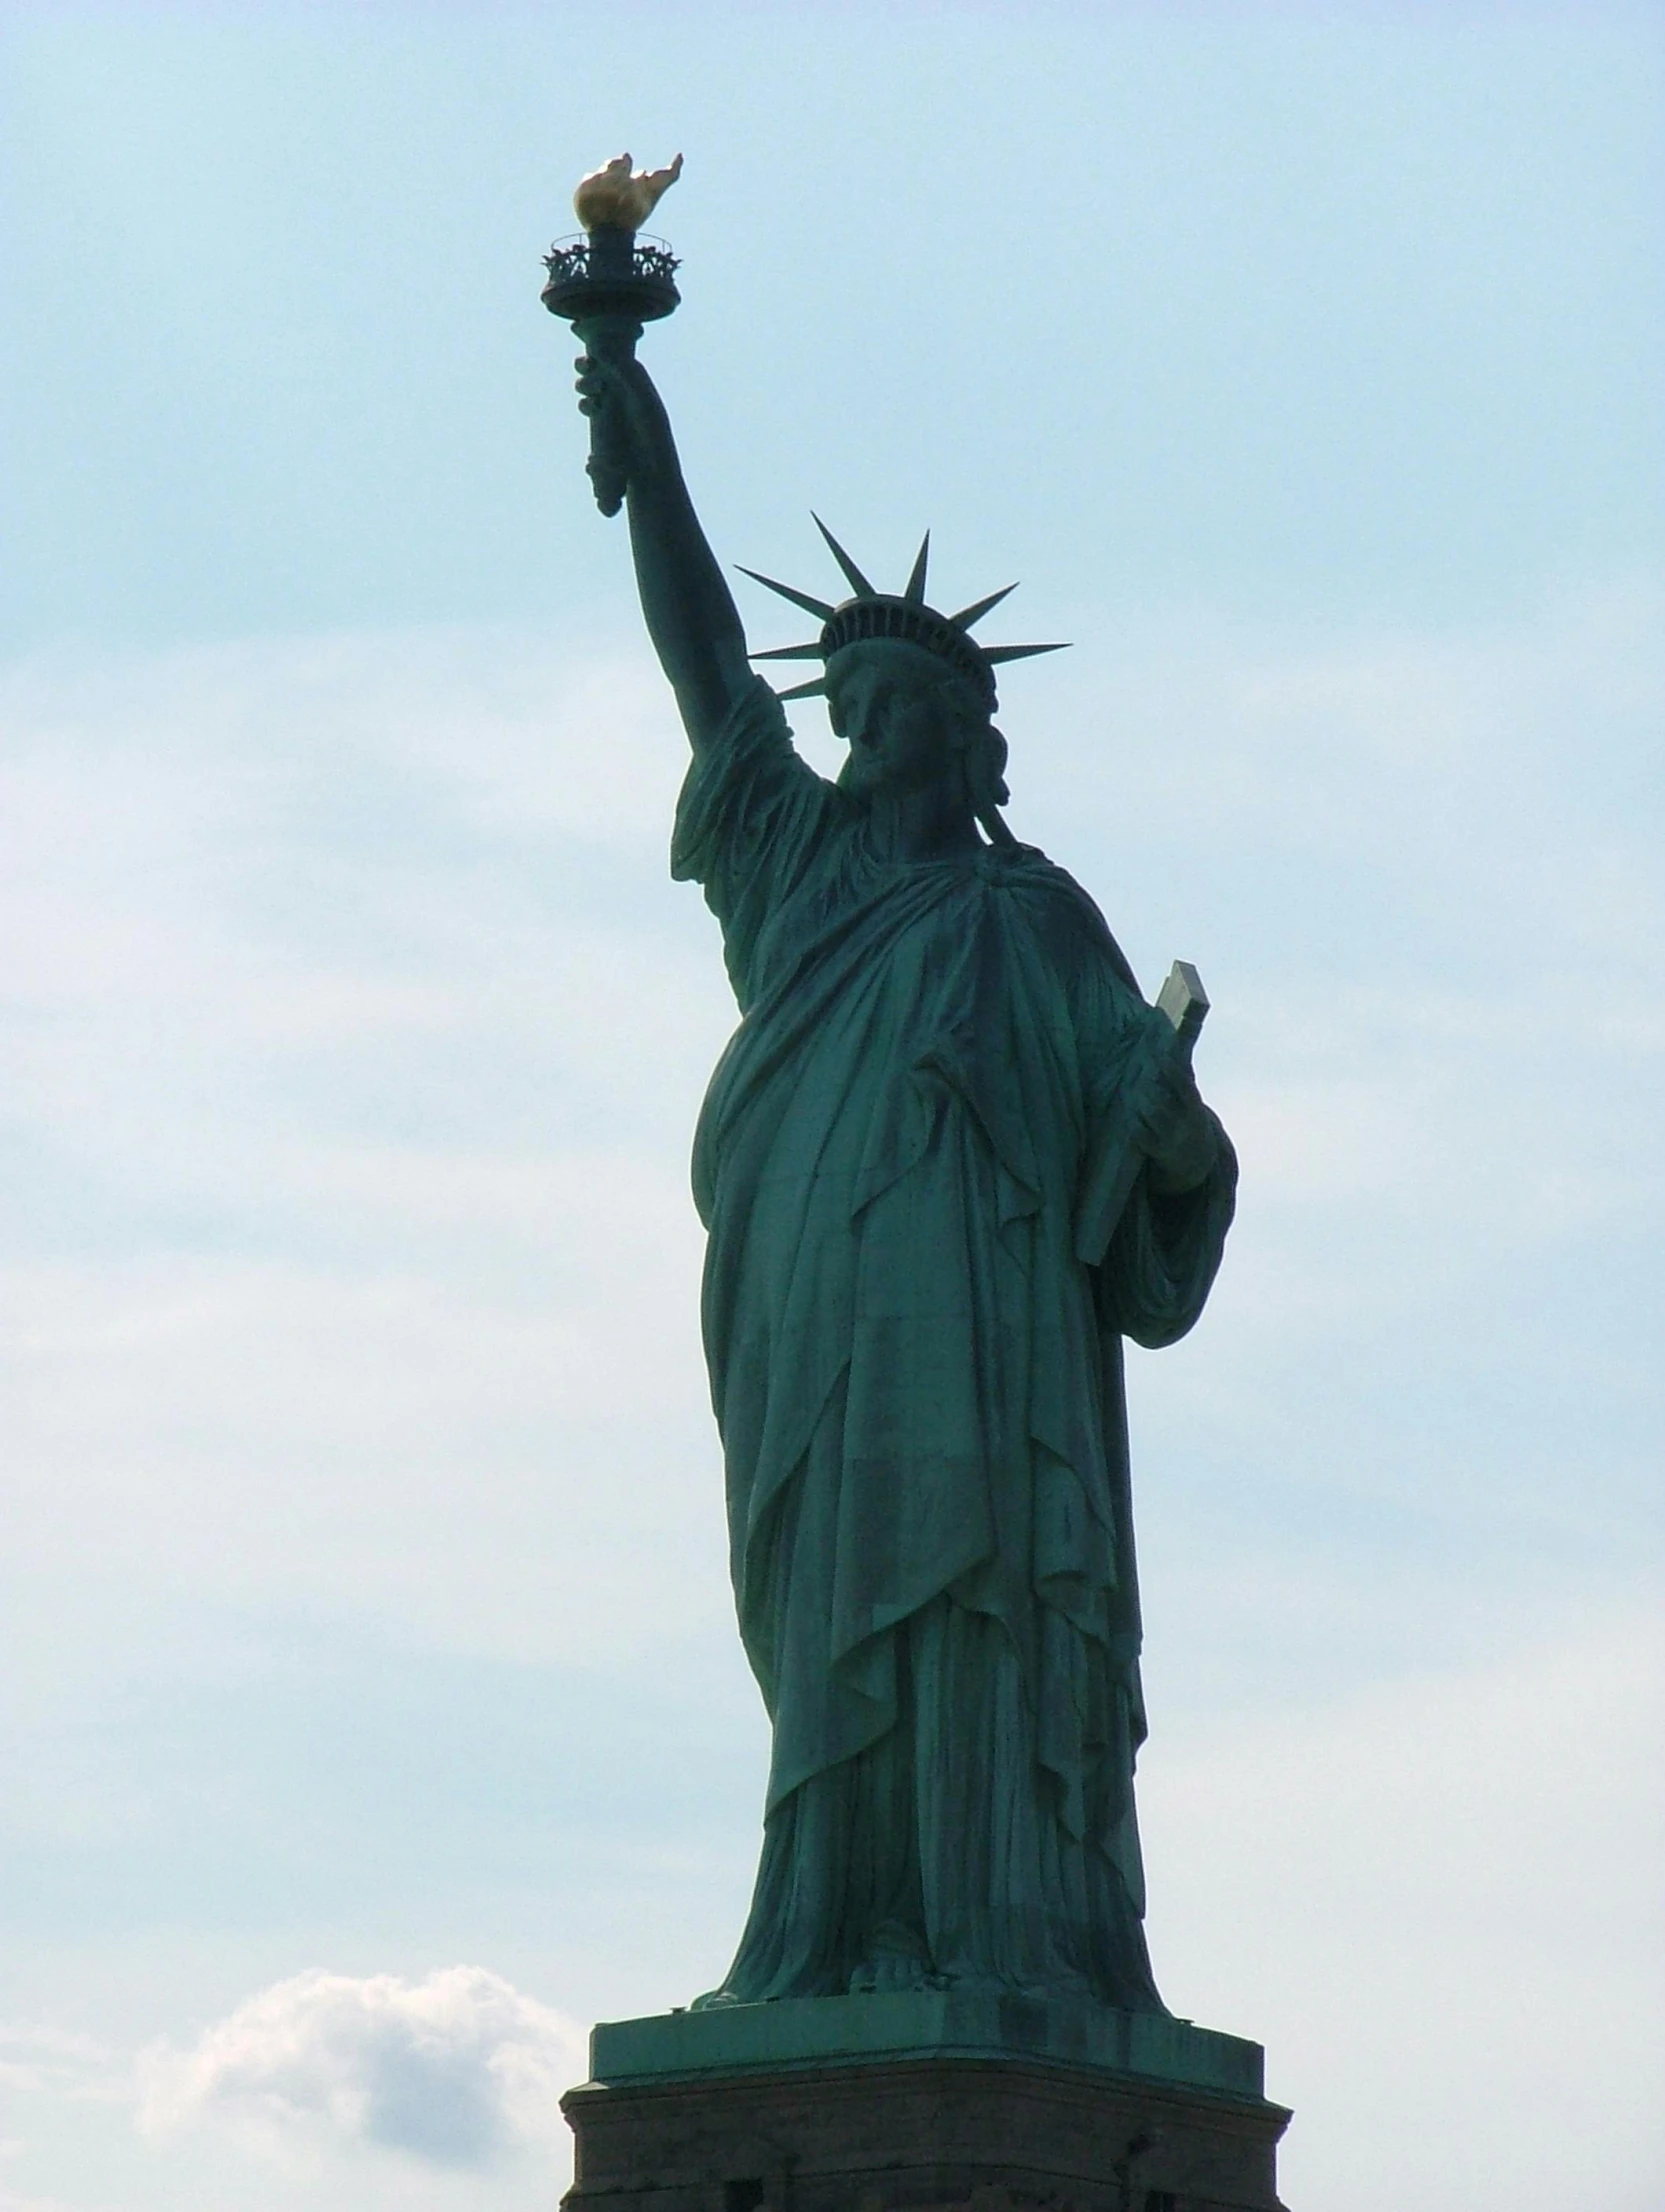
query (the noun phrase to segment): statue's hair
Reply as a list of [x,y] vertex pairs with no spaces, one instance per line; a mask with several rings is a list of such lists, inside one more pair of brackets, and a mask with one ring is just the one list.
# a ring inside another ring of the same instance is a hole
[[959,756],[973,812],[987,835],[996,843],[1012,843],[1012,836],[999,811],[1010,799],[1005,773],[1009,755],[1007,741],[992,720],[993,699],[952,671],[937,680],[935,692],[947,705],[962,734]]

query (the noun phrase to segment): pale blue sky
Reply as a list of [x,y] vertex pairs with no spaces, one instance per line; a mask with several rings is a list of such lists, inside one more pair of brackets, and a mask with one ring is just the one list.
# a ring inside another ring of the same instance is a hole
[[[709,916],[665,871],[681,738],[639,636],[623,535],[588,503],[566,333],[536,300],[577,172],[618,149],[689,162],[659,221],[684,257],[684,308],[646,340],[719,552],[819,589],[812,503],[880,575],[903,570],[926,523],[951,603],[1022,576],[1005,634],[1077,641],[1004,685],[1016,825],[1081,877],[1152,987],[1173,955],[1196,959],[1216,999],[1200,1065],[1245,1158],[1243,1213],[1203,1328],[1132,1375],[1153,1738],[1141,1772],[1157,1976],[1176,2010],[1267,2041],[1271,2091],[1295,2105],[1284,2196],[1332,2212],[1657,2211],[1659,1550],[1665,653],[1665,11],[1640,6],[1227,8],[657,8],[203,8],[0,6],[0,1055],[0,1475],[0,1711],[11,1747],[0,1876],[0,2212],[516,2212],[549,2199],[573,2023],[681,2002],[722,1972],[751,1879],[764,1738],[729,1616],[685,1156],[700,1091],[732,1018]],[[420,2019],[441,2038],[429,2139],[375,2139],[350,2096]],[[314,2055],[301,2106],[261,2132],[227,2053],[259,2087],[283,2034]],[[741,587],[759,644],[797,634],[785,610]]]
[[1199,595],[1274,611],[1464,613],[1528,604],[1542,584],[1651,562],[1665,493],[1658,366],[1665,301],[1665,76],[1657,11],[1600,7],[1035,9],[839,8],[634,7],[598,21],[566,8],[87,8],[58,4],[5,10],[9,641],[73,634],[155,642],[386,622],[537,617],[583,593],[603,619],[617,597],[584,514],[527,493],[562,448],[566,341],[536,310],[537,252],[569,217],[571,149],[622,135],[647,158],[685,145],[691,168],[663,215],[687,261],[685,310],[654,344],[718,532],[736,552],[791,559],[811,496],[882,545],[934,519],[949,558],[1019,570],[1082,609]]

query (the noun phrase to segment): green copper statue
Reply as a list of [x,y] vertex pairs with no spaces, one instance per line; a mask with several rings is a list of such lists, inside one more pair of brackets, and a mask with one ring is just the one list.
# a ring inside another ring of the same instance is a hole
[[1147,1959],[1132,1780],[1144,1723],[1120,1340],[1170,1344],[1200,1315],[1233,1209],[1234,1155],[1191,1080],[1187,1050],[1201,1004],[1151,1009],[1088,894],[1004,824],[1006,743],[994,725],[996,662],[1046,648],[980,648],[970,629],[1003,593],[949,618],[927,604],[925,549],[900,594],[879,593],[829,537],[851,595],[835,605],[773,585],[816,618],[818,677],[785,697],[824,691],[848,761],[829,783],[795,753],[778,696],[750,669],[742,623],[689,500],[664,407],[635,353],[629,303],[577,315],[580,390],[608,481],[623,487],[643,612],[693,746],[674,830],[672,873],[699,883],[719,921],[741,1021],[714,1074],[694,1143],[694,1194],[709,1235],[703,1332],[725,1457],[733,1578],[743,1639],[774,1728],[761,1870],[736,1960],[706,2004],[922,1986],[969,1986],[1161,2011]]

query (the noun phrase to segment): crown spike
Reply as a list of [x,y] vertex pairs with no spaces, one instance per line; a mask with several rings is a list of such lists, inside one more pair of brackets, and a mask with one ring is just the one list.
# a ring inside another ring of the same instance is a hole
[[823,650],[819,640],[803,644],[750,652],[747,657],[753,661],[764,660],[807,660],[823,658]]
[[969,630],[1018,586],[1014,583],[987,596],[949,618],[959,628]]
[[909,602],[924,605],[930,541],[930,533],[927,529],[922,541],[903,595]]
[[826,695],[827,689],[826,682],[823,677],[776,693],[778,699],[786,701]]
[[1051,643],[986,647],[982,648],[983,657],[992,664],[1002,663],[1069,648],[1068,640]]
[[854,593],[861,597],[879,597],[873,585],[838,542],[819,517],[812,512],[812,518]]
[[736,563],[739,571],[815,617],[823,621],[829,620],[835,610],[827,603]]

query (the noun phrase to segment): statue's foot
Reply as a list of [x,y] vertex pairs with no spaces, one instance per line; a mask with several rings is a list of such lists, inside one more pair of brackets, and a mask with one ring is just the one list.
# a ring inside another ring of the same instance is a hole
[[917,1940],[902,1926],[887,1924],[873,1933],[866,1957],[852,1973],[847,1986],[851,1994],[925,1988],[936,1986],[929,1962]]
[[852,1972],[848,1983],[849,1992],[854,1994],[925,1988],[931,1986],[931,1978],[920,1961],[891,1954],[882,1954],[865,1961]]

